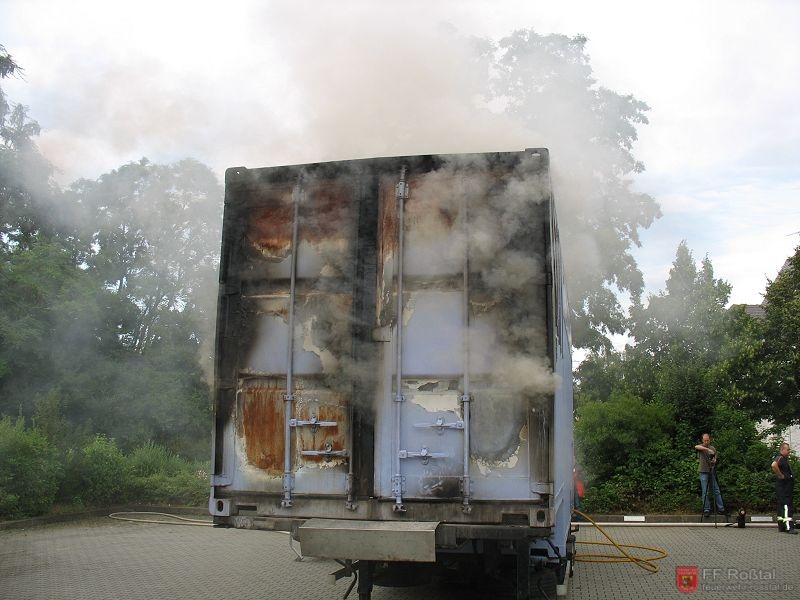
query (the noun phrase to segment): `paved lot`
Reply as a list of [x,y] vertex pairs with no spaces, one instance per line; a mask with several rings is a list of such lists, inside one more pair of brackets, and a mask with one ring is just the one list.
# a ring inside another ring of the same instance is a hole
[[[4,600],[77,600],[220,599],[244,600],[289,599],[329,600],[343,597],[348,579],[331,586],[324,577],[338,567],[332,561],[308,559],[297,561],[286,534],[175,525],[138,524],[101,518],[70,523],[0,531],[0,597]],[[800,571],[796,568],[800,537],[781,534],[771,528],[681,527],[611,527],[606,530],[620,543],[662,547],[670,555],[657,563],[661,571],[653,575],[631,564],[578,563],[569,594],[572,599],[678,598],[686,596],[676,589],[676,566],[698,566],[700,586],[692,598],[800,598]],[[434,600],[497,597],[491,593],[432,585],[407,588],[375,588],[374,599]],[[597,530],[582,525],[578,541],[602,540]],[[614,551],[581,544],[579,554]],[[774,579],[754,579],[760,575],[774,574]],[[653,553],[639,550],[638,557]]]

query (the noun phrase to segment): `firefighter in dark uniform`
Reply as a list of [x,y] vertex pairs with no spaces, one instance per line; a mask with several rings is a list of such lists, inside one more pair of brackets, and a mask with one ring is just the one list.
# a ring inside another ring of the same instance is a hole
[[794,512],[793,497],[794,480],[792,470],[788,458],[790,449],[789,444],[785,442],[781,444],[779,454],[776,455],[771,467],[777,477],[776,484],[776,490],[778,510],[778,525],[779,531],[792,534],[797,534],[794,523],[793,516]]

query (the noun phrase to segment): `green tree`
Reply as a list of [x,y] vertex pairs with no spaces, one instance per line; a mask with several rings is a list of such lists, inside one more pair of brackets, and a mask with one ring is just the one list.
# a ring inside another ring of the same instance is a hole
[[[215,254],[208,248],[212,242],[192,239],[187,245],[198,245],[205,253],[186,251],[182,256],[186,265],[179,264],[175,247],[149,242],[141,270],[132,276],[135,290],[160,288],[172,294],[171,302],[142,316],[148,296],[122,293],[85,262],[77,264],[74,242],[37,234],[25,245],[15,244],[0,251],[0,413],[30,417],[40,411],[39,420],[53,419],[53,410],[47,418],[46,404],[57,405],[67,424],[82,436],[95,431],[113,436],[127,449],[149,439],[195,457],[206,455],[209,426],[209,391],[201,364],[203,343],[211,345],[214,297],[204,292],[212,287]],[[182,234],[200,236],[204,231],[202,225]],[[151,318],[148,337],[141,335],[146,317]],[[191,176],[192,167],[178,173],[183,177]],[[158,282],[158,274],[168,272],[164,282]],[[203,167],[198,169],[201,175],[209,172]]]
[[46,395],[63,380],[64,373],[91,373],[99,346],[108,351],[115,346],[116,324],[107,322],[106,309],[115,299],[96,285],[91,275],[73,265],[69,250],[57,242],[37,238],[28,245],[0,252],[0,411],[6,414],[17,414],[21,407],[26,417],[31,417],[37,397]]
[[698,269],[685,242],[680,242],[666,285],[666,291],[650,296],[646,306],[636,301],[631,308],[630,329],[634,344],[626,350],[625,359],[629,366],[626,383],[646,400],[654,399],[674,406],[694,437],[708,430],[716,405],[726,394],[728,382],[719,366],[723,360],[733,324],[732,316],[726,307],[731,288],[727,282],[715,278],[711,262],[706,256]]
[[755,421],[771,418],[772,411],[764,395],[764,382],[770,380],[769,364],[761,358],[763,346],[765,324],[763,319],[753,317],[746,312],[744,305],[734,305],[729,310],[731,318],[731,325],[725,347],[723,361],[719,366],[722,376],[728,383],[727,392],[729,405],[747,411]]
[[713,266],[707,256],[702,260],[700,270],[696,267],[691,252],[684,241],[679,244],[666,284],[666,291],[650,296],[646,307],[635,301],[631,309],[630,330],[638,350],[646,352],[657,361],[679,355],[674,358],[701,358],[707,363],[718,360],[726,336],[731,318],[726,306],[732,287],[725,281],[714,278]]
[[[222,192],[213,172],[196,161],[186,160],[170,165],[154,165],[145,160],[124,166],[93,181],[80,180],[63,192],[51,180],[52,168],[40,155],[34,142],[40,126],[28,118],[26,107],[9,103],[0,88],[0,415],[20,415],[66,456],[77,456],[74,449],[97,433],[115,438],[125,451],[148,440],[193,457],[206,456],[209,425],[209,392],[202,363],[210,363],[216,295],[216,277]],[[0,78],[18,75],[22,70],[4,48],[0,47]]]
[[219,247],[222,192],[214,175],[208,168],[192,160],[186,160],[170,165],[155,165],[144,159],[137,163],[130,163],[93,181],[81,180],[72,186],[71,194],[88,213],[93,229],[90,235],[92,252],[87,261],[90,268],[116,294],[127,299],[137,307],[138,314],[132,328],[125,332],[123,342],[129,348],[141,354],[179,321],[185,322],[181,315],[186,311],[194,315],[197,329],[194,333],[197,340],[209,339],[212,335],[215,281]]
[[637,138],[637,127],[646,123],[647,105],[630,95],[621,95],[597,84],[592,74],[584,36],[540,35],[531,30],[518,30],[496,43],[484,42],[483,54],[492,74],[488,101],[522,121],[551,148],[558,195],[559,217],[565,243],[564,250],[573,314],[573,342],[576,346],[597,349],[611,347],[607,334],[625,332],[625,320],[615,290],[627,291],[637,299],[643,288],[643,279],[630,250],[640,244],[638,230],[649,227],[661,212],[653,197],[633,191],[631,177],[645,168],[633,155],[632,146]]
[[[673,405],[696,426],[704,429],[718,399],[720,380],[718,366],[730,341],[734,320],[726,306],[731,287],[727,282],[714,278],[712,261],[705,257],[698,269],[685,242],[680,242],[664,291],[649,296],[646,304],[634,300],[628,322],[632,343],[621,353],[606,351],[592,353],[577,370],[579,394],[588,394],[599,400],[607,399],[612,389],[624,389],[648,402],[655,399]],[[690,416],[699,411],[697,418]]]
[[[52,166],[40,154],[33,138],[41,133],[38,123],[28,118],[27,107],[10,103],[0,87],[0,248],[6,247],[9,243],[26,245],[43,228],[48,229],[54,225],[49,212],[41,209],[45,206],[53,206]],[[0,45],[0,79],[21,74],[22,70],[4,47]]]
[[[646,305],[636,301],[631,311],[630,329],[634,340],[623,352],[593,352],[578,369],[577,394],[579,405],[577,430],[579,457],[596,476],[587,499],[587,508],[604,511],[639,505],[654,510],[698,510],[696,459],[691,449],[703,431],[714,433],[717,447],[725,458],[719,469],[720,480],[732,505],[766,509],[771,495],[764,466],[769,452],[754,425],[751,413],[741,410],[741,398],[746,396],[748,379],[735,371],[745,366],[751,380],[756,370],[758,346],[752,340],[764,332],[739,309],[726,309],[730,285],[715,278],[710,260],[705,258],[698,269],[685,242],[680,244],[664,291],[649,297]],[[653,411],[664,410],[671,421],[665,424],[653,421]],[[642,449],[642,455],[635,456],[629,451],[633,444]],[[652,429],[651,441],[643,434]]]
[[714,433],[714,444],[720,453],[720,461],[717,468],[718,477],[726,504],[732,510],[742,507],[751,510],[774,510],[774,477],[769,467],[775,452],[768,447],[750,415],[744,411],[732,407],[725,403],[720,403],[716,408],[711,428]]
[[771,419],[778,427],[800,423],[800,245],[787,261],[774,281],[769,282],[763,304],[765,312],[764,322],[758,325],[755,332],[758,337],[754,341],[756,359],[760,364],[761,372],[750,378],[751,387],[744,382],[741,387],[749,387],[748,406],[753,409],[759,417]]
[[584,402],[579,406],[576,433],[579,460],[584,467],[589,488],[585,506],[589,511],[642,510],[669,510],[684,509],[691,503],[694,477],[690,454],[685,450],[687,446],[675,441],[684,439],[681,425],[676,422],[675,408],[663,402],[645,402],[629,392],[614,391],[606,402]]

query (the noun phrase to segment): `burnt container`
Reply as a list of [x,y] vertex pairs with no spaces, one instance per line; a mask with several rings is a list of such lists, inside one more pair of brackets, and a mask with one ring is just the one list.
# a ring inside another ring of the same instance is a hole
[[227,171],[216,340],[212,487],[209,508],[218,526],[292,531],[304,554],[372,564],[397,561],[428,564],[477,553],[510,556],[533,569],[551,568],[561,583],[574,553],[569,530],[572,505],[572,387],[568,315],[547,149],[529,149],[522,152],[394,157]]

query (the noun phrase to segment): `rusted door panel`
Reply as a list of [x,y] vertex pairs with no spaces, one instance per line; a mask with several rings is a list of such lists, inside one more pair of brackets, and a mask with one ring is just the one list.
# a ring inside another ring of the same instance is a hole
[[240,417],[237,429],[239,446],[243,451],[244,466],[250,471],[258,468],[266,477],[279,478],[283,472],[284,452],[284,403],[285,389],[256,383],[251,383],[242,389]]

